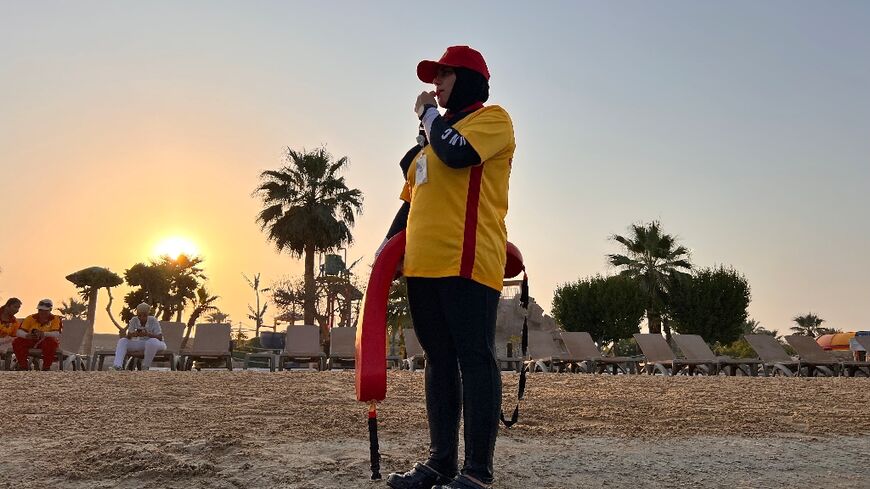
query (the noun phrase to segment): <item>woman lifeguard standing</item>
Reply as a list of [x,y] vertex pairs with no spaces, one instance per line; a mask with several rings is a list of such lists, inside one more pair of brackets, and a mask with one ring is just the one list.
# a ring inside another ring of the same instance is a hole
[[[414,106],[425,136],[400,162],[406,181],[401,197],[404,202],[388,234],[388,238],[406,228],[404,274],[407,278],[409,304],[416,334],[426,354],[425,384],[430,440],[429,458],[403,474],[390,474],[386,484],[394,489],[449,488],[479,489],[489,487],[493,481],[493,457],[501,405],[501,379],[494,342],[497,309],[505,267],[507,234],[504,220],[508,209],[508,185],[515,145],[512,121],[505,110],[498,106],[483,106],[489,95],[489,71],[481,53],[467,46],[450,46],[439,61],[421,61],[416,70],[421,81],[434,84],[434,91],[420,93]],[[460,470],[458,463],[458,444],[460,412],[464,420],[465,458]],[[435,102],[447,111],[442,117]]]

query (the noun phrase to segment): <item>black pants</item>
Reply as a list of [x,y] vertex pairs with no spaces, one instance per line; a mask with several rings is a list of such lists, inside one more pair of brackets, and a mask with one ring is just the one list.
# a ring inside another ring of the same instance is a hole
[[493,454],[497,435],[501,400],[501,377],[496,355],[494,341],[497,310],[500,292],[471,280],[459,277],[437,278],[421,278],[409,277],[407,281],[409,304],[415,331],[427,358],[425,373],[426,401],[430,435],[430,457],[427,463],[434,469],[447,474],[456,473],[458,458],[458,435],[461,410],[464,421],[465,457],[462,472],[488,484],[493,481]]

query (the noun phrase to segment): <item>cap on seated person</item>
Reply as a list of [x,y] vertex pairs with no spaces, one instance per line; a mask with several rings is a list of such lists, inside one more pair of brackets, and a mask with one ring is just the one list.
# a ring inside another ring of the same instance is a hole
[[136,313],[139,314],[146,314],[150,313],[152,307],[148,304],[143,302],[139,304],[136,308]]
[[39,301],[37,308],[39,310],[51,311],[53,308],[53,302],[49,299],[44,299]]

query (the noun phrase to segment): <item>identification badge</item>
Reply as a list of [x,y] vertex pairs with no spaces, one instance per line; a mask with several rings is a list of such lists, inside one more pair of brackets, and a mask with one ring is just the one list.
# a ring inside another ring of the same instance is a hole
[[425,153],[422,153],[420,157],[416,161],[415,185],[422,185],[428,182],[428,178],[427,157]]

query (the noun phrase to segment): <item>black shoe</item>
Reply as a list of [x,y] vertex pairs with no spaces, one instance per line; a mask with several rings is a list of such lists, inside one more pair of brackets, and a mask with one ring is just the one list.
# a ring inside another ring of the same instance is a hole
[[492,486],[482,485],[474,481],[463,475],[459,475],[459,476],[449,483],[445,485],[441,485],[433,486],[432,489],[488,489]]
[[445,476],[431,468],[427,465],[422,463],[416,463],[410,471],[403,474],[393,473],[389,474],[386,483],[390,488],[397,489],[430,489],[437,484],[448,484],[451,480],[451,476]]

